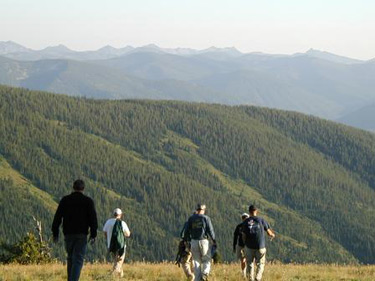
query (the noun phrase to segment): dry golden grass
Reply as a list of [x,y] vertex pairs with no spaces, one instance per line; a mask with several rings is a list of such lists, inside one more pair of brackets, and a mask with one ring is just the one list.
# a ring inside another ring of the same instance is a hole
[[[266,281],[312,280],[317,281],[329,280],[348,281],[360,280],[365,281],[375,281],[375,266],[349,266],[327,265],[281,265],[267,264],[263,280]],[[52,264],[50,265],[34,265],[30,266],[12,265],[0,265],[0,281],[36,281],[40,280],[47,281],[59,281],[66,280],[65,266],[61,264]],[[186,280],[181,269],[174,265],[169,263],[157,264],[139,263],[125,264],[124,269],[125,276],[122,280],[172,281],[177,280]],[[82,270],[81,281],[104,280],[120,280],[111,277],[110,273],[111,265],[107,264],[86,264]],[[223,280],[228,281],[238,281],[242,280],[238,264],[224,264],[222,265],[214,265],[210,280],[215,281]]]

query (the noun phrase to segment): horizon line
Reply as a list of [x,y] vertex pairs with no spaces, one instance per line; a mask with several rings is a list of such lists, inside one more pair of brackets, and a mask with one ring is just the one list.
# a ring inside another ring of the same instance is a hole
[[245,52],[241,51],[235,46],[225,47],[217,47],[213,45],[209,47],[203,48],[202,49],[198,48],[197,49],[190,47],[162,47],[154,43],[151,43],[143,45],[136,46],[132,45],[127,45],[120,47],[115,47],[109,44],[103,46],[95,49],[91,49],[79,50],[73,49],[64,44],[50,45],[40,49],[35,49],[31,48],[19,43],[12,40],[4,40],[0,42],[1,43],[12,43],[35,52],[42,51],[46,49],[51,48],[63,47],[73,52],[79,53],[90,52],[95,52],[108,47],[118,50],[126,48],[131,48],[135,49],[149,47],[154,47],[163,50],[177,50],[182,49],[196,51],[201,52],[213,49],[223,50],[228,49],[232,49],[244,55],[249,54],[258,54],[271,55],[278,56],[276,55],[285,56],[292,56],[300,54],[306,54],[310,51],[316,51],[328,54],[350,59],[359,61],[364,62],[375,60],[375,58],[365,59],[360,59],[338,54],[324,50],[316,49],[311,47],[307,50],[303,52],[285,53],[268,53],[260,51]]

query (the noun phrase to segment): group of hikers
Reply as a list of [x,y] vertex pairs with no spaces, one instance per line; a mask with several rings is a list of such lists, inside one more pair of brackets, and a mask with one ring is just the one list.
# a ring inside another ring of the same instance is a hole
[[[179,258],[177,262],[181,265],[189,281],[207,281],[211,267],[211,261],[217,247],[214,230],[210,218],[205,213],[207,207],[203,204],[198,204],[195,212],[188,220],[185,224],[180,235],[182,239],[179,246]],[[233,244],[233,251],[241,262],[241,270],[244,278],[253,281],[261,281],[265,265],[266,247],[265,232],[273,239],[275,235],[267,221],[257,215],[259,210],[253,205],[249,205],[249,214],[245,213],[241,214],[242,222],[236,226],[234,233]],[[194,266],[194,273],[191,268],[191,261]]]
[[[59,228],[62,222],[67,258],[67,281],[78,281],[80,276],[88,243],[95,243],[98,225],[96,212],[93,200],[84,194],[85,184],[82,180],[76,180],[73,185],[73,192],[61,199],[54,217],[52,227],[53,239],[56,243],[59,238]],[[205,215],[206,205],[198,204],[194,212],[185,223],[180,235],[181,241],[179,245],[179,251],[177,263],[181,265],[189,281],[207,281],[210,273],[212,259],[217,247],[214,229],[210,217]],[[249,214],[245,213],[241,215],[242,221],[234,230],[233,251],[241,262],[241,270],[244,278],[253,281],[261,281],[264,270],[266,251],[266,242],[265,233],[273,239],[275,235],[267,221],[258,216],[258,209],[253,205],[249,205]],[[112,273],[120,277],[124,275],[122,267],[125,259],[126,249],[125,237],[130,237],[130,231],[128,225],[122,219],[123,212],[117,207],[113,212],[113,217],[107,220],[103,228],[106,239],[108,251],[111,255],[114,262]],[[90,229],[90,239],[86,239]]]

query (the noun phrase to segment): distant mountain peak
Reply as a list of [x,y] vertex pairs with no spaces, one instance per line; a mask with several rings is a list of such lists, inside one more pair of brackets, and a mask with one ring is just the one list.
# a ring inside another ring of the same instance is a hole
[[110,45],[106,45],[98,49],[98,51],[103,50],[111,50],[118,49]]
[[129,46],[128,46],[121,48],[117,48],[110,45],[107,45],[95,51],[103,55],[111,57],[121,56],[134,49],[133,47]]
[[339,56],[329,52],[316,49],[312,48],[308,49],[304,54],[311,55],[329,55],[336,56],[340,57]]
[[241,52],[235,47],[234,46],[225,48],[226,49],[234,51],[236,51]]
[[97,52],[104,53],[108,54],[117,52],[118,51],[120,50],[110,45],[105,45],[107,46],[104,46],[98,49]]
[[143,48],[147,48],[158,49],[162,49],[160,47],[155,44],[152,43],[144,46],[143,47]]
[[160,53],[168,53],[167,49],[163,49],[158,46],[155,44],[150,44],[135,48],[128,46],[123,49],[129,51],[129,53],[145,52]]
[[67,52],[74,52],[74,51],[70,49],[66,46],[62,44],[58,44],[60,45],[46,47],[46,48],[41,51],[50,51]]
[[362,63],[363,61],[346,57],[338,55],[325,51],[318,50],[316,49],[311,48],[303,54],[300,53],[295,55],[304,55],[321,59],[338,63],[347,64],[349,64]]
[[0,41],[0,54],[6,54],[20,52],[28,52],[31,50],[13,41],[7,40],[9,41]]
[[213,51],[219,50],[219,48],[214,46],[213,46],[210,47],[204,50]]
[[320,53],[324,52],[313,48],[311,48],[305,52],[307,53],[305,54],[308,54],[311,53],[309,54],[314,53]]
[[0,41],[0,44],[5,44],[19,46],[23,46],[13,41],[9,40],[7,41]]

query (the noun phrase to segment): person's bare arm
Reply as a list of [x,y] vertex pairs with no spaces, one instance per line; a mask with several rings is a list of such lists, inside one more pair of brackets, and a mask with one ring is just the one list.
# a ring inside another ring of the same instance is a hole
[[124,231],[125,238],[126,237],[130,237],[130,233],[131,235],[130,231]]
[[267,233],[271,238],[271,240],[275,238],[275,234],[271,229],[267,229]]
[[107,232],[104,232],[105,239],[107,239]]

